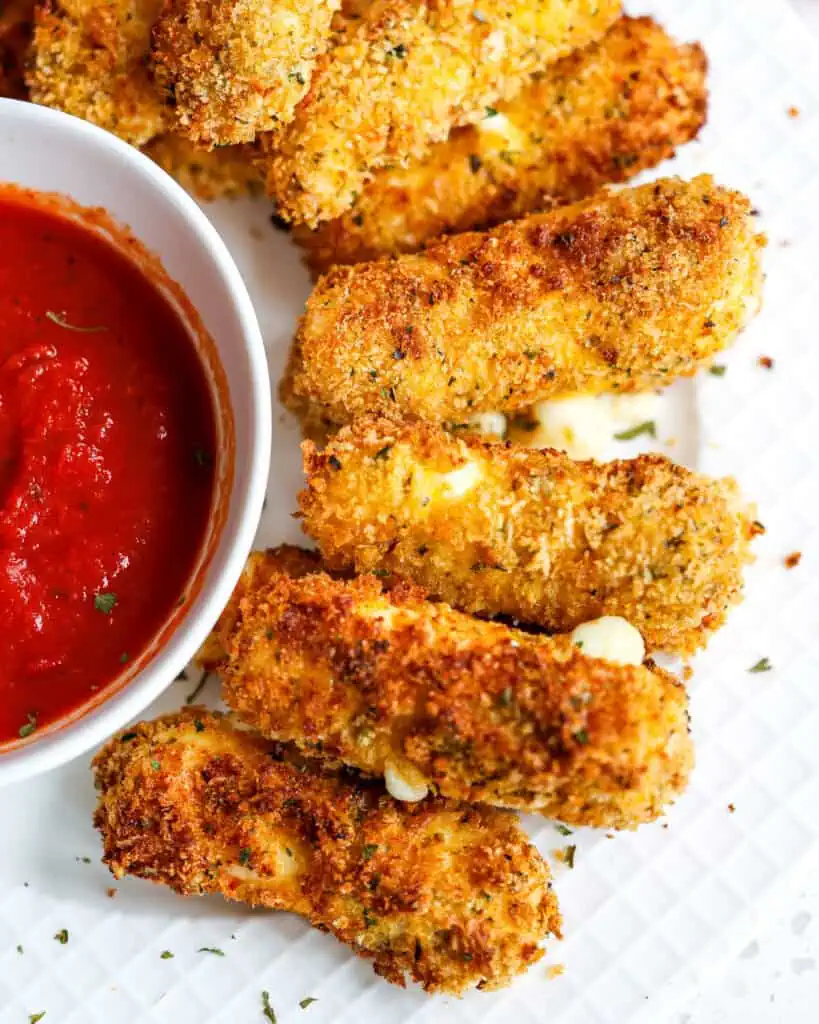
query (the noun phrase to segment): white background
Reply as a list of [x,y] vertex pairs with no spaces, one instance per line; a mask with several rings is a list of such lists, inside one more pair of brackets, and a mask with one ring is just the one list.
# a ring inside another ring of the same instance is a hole
[[[796,897],[785,904],[779,914],[765,925],[732,963],[710,980],[688,1004],[669,1024],[806,1024],[814,1024],[819,1018],[819,865],[817,861],[804,887],[798,889]],[[792,0],[793,5],[803,17],[816,37],[819,56],[819,0]]]

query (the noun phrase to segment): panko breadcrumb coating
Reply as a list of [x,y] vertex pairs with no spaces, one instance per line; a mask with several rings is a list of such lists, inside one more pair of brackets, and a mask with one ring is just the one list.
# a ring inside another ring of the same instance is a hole
[[509,102],[497,104],[497,116],[483,119],[479,125],[456,129],[448,139],[435,145],[426,157],[401,167],[379,170],[348,212],[312,231],[297,224],[293,238],[304,247],[308,264],[316,274],[334,265],[361,262],[397,252],[414,252],[436,235],[487,227],[546,208],[557,202],[573,202],[592,194],[606,183],[623,181],[673,155],[675,147],[695,137],[706,119],[706,58],[699,45],[678,45],[651,19],[622,17],[601,41],[550,66]]
[[368,412],[402,413],[437,422],[462,423],[479,412],[515,413],[545,399],[576,393],[648,390],[693,373],[733,340],[759,306],[762,278],[759,246],[747,198],[702,176],[690,182],[669,179],[596,197],[501,226],[488,233],[468,233],[443,239],[422,253],[331,270],[315,287],[301,319],[282,392],[284,402],[305,417],[341,424]]
[[445,139],[451,128],[491,116],[495,102],[512,98],[526,83],[529,76],[569,52],[600,38],[620,14],[620,0],[435,0],[373,0],[335,16],[331,49],[317,63],[310,89],[287,129],[264,142],[267,186],[283,218],[311,225],[344,213],[378,167],[422,157],[431,143]]
[[403,987],[407,976],[432,991],[457,993],[476,985],[487,990],[504,986],[543,956],[537,944],[550,934],[559,934],[560,919],[546,864],[509,813],[430,799],[409,807],[389,798],[382,788],[273,759],[277,746],[232,726],[226,718],[202,708],[192,708],[132,727],[111,740],[93,761],[100,798],[94,821],[104,840],[104,859],[118,879],[127,873],[160,882],[185,895],[215,893],[251,905],[296,912],[349,946],[359,956],[372,959],[376,973]]
[[176,180],[191,194],[204,201],[235,197],[255,193],[261,189],[261,181],[253,157],[252,148],[248,145],[220,147],[212,150],[206,150],[177,135],[166,133],[153,140],[143,151]]
[[374,575],[343,581],[319,572],[299,577],[278,571],[279,551],[268,553],[267,581],[243,587],[232,616],[216,632],[225,657],[216,666],[223,679],[223,699],[248,724],[270,738],[293,743],[307,754],[338,760],[371,775],[408,774],[448,798],[539,812],[570,824],[629,829],[656,818],[684,788],[693,760],[684,687],[672,676],[652,666],[623,665],[585,656],[569,636],[537,637],[498,623],[489,623],[425,599],[423,591],[404,583],[386,590]]
[[296,106],[307,91],[316,57],[325,50],[330,34],[330,21],[341,0],[168,0],[155,27],[153,54],[155,76],[171,102],[175,128],[195,143],[206,146],[251,142],[258,132],[274,132],[291,120]]
[[80,117],[114,133],[133,145],[142,146],[163,130],[165,122],[164,107],[146,66],[151,30],[162,0],[46,0],[36,10],[34,37],[26,77],[32,100]]
[[749,560],[749,541],[755,532],[752,511],[742,503],[735,481],[703,477],[654,454],[606,463],[576,462],[557,450],[520,448],[455,436],[433,425],[367,417],[340,431],[321,453],[310,440],[302,444],[308,484],[299,497],[305,532],[317,542],[330,569],[353,568],[358,572],[389,571],[412,580],[457,608],[488,615],[504,615],[563,633],[602,615],[622,616],[642,633],[648,647],[688,655],[703,645],[741,597],[743,565]]

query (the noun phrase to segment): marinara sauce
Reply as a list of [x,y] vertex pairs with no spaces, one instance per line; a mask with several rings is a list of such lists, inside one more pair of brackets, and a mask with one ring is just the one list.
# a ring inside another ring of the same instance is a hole
[[139,267],[98,232],[27,198],[0,193],[0,631],[0,743],[28,734],[83,704],[118,676],[144,649],[181,603],[204,540],[214,492],[215,416],[209,385],[190,334],[173,306]]

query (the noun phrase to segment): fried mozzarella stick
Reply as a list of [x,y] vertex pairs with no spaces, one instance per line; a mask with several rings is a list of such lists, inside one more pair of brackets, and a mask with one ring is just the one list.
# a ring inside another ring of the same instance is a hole
[[284,132],[263,141],[267,153],[267,186],[283,217],[311,225],[344,213],[377,167],[422,156],[430,144],[446,138],[453,126],[472,123],[492,114],[496,101],[513,98],[531,75],[560,57],[601,37],[620,14],[620,0],[435,0],[372,0],[336,16],[331,50],[318,61],[309,92]]
[[146,65],[151,31],[162,0],[46,0],[36,10],[34,36],[26,80],[33,101],[78,116],[114,133],[135,146],[142,146],[164,129],[166,111]]
[[326,48],[333,14],[341,0],[168,0],[154,30],[153,60],[156,79],[173,103],[175,127],[192,141],[208,147],[252,141],[258,132],[274,132],[292,119],[295,107],[307,92],[316,58]]
[[469,233],[447,238],[420,254],[333,269],[313,290],[300,323],[282,393],[284,401],[303,416],[341,424],[368,412],[400,412],[435,422],[460,423],[483,411],[514,413],[542,400],[572,393],[649,390],[695,372],[733,339],[758,307],[762,277],[759,254],[762,238],[754,234],[748,199],[701,176],[690,182],[670,179],[615,193],[605,192],[583,202],[506,224],[486,234]]
[[649,647],[688,655],[703,645],[741,596],[743,566],[749,559],[749,541],[756,529],[733,480],[705,478],[654,454],[607,463],[575,462],[559,451],[510,447],[457,437],[429,423],[395,423],[372,416],[341,430],[320,453],[309,440],[302,444],[308,484],[299,497],[304,529],[318,544],[330,570],[352,567],[358,572],[391,571],[420,583],[431,595],[472,613],[508,616],[561,632],[604,615],[622,616],[642,633]]
[[569,636],[534,636],[498,623],[486,622],[425,599],[423,591],[405,583],[386,591],[375,576],[339,581],[319,572],[297,578],[275,570],[279,553],[269,553],[268,581],[244,589],[231,620],[216,633],[226,655],[215,666],[223,677],[223,699],[245,722],[272,739],[292,742],[306,753],[337,760],[371,775],[384,776],[393,796],[420,801],[430,786],[446,798],[539,812],[570,824],[629,829],[656,818],[685,787],[693,760],[685,688],[671,675],[651,666],[620,664],[585,655]]
[[484,228],[564,202],[574,202],[595,192],[606,183],[623,181],[673,155],[675,147],[695,137],[706,119],[706,59],[700,45],[677,45],[653,19],[622,17],[599,42],[554,63],[509,102],[497,104],[497,114],[473,126],[456,129],[448,139],[433,146],[428,155],[405,166],[379,170],[348,212],[312,231],[298,224],[293,236],[305,250],[307,261],[314,273],[325,272],[331,265],[362,262],[397,252],[414,252],[436,235]]
[[434,798],[410,806],[393,801],[381,788],[274,759],[276,745],[233,727],[227,719],[202,708],[190,708],[132,728],[111,740],[93,761],[100,798],[94,821],[104,840],[104,859],[116,877],[131,874],[164,883],[183,895],[215,893],[246,904],[295,912],[351,947],[358,956],[373,959],[376,972],[399,986],[409,977],[429,990],[456,993],[476,985],[486,989],[502,987],[543,956],[537,944],[550,934],[559,934],[560,920],[546,865],[510,814],[486,808],[471,808]]
[[232,198],[257,193],[261,188],[261,181],[252,154],[252,147],[248,145],[224,146],[211,150],[202,149],[181,136],[166,133],[153,140],[142,150],[190,193],[203,201],[212,201],[221,198]]

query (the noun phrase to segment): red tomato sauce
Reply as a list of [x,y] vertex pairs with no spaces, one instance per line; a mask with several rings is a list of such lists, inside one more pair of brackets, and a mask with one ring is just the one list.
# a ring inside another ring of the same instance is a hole
[[0,197],[0,626],[0,743],[25,736],[82,705],[110,683],[144,650],[181,603],[204,542],[214,494],[215,416],[209,385],[193,340],[175,309],[138,267],[106,239],[80,223],[44,207]]

